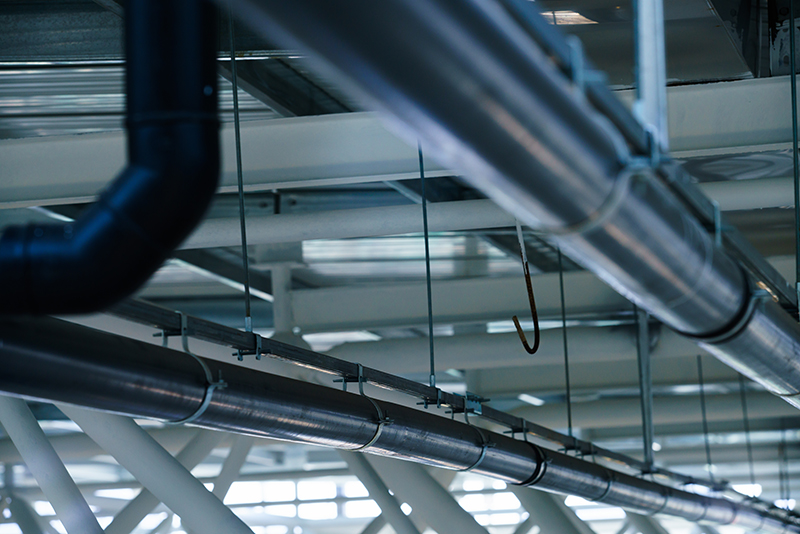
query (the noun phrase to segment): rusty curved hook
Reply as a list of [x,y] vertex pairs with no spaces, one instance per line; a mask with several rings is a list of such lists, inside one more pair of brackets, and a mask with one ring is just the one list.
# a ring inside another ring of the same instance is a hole
[[534,342],[532,348],[529,344],[524,332],[516,315],[512,317],[516,329],[524,348],[528,354],[534,354],[538,350],[540,342],[540,332],[534,294],[532,286],[531,277],[520,224],[518,221],[516,226],[520,249],[520,255],[522,262],[528,296],[534,328]]

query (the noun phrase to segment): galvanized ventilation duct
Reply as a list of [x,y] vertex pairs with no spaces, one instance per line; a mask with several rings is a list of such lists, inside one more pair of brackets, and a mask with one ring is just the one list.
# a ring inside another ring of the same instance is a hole
[[[731,258],[715,247],[705,230],[654,175],[654,170],[633,158],[619,128],[631,136],[633,118],[626,114],[614,116],[614,125],[591,106],[581,88],[569,82],[537,45],[536,25],[520,26],[520,12],[535,8],[520,0],[505,0],[515,15],[495,0],[397,0],[332,3],[325,0],[231,0],[232,7],[255,29],[289,47],[314,52],[321,72],[336,79],[342,86],[387,112],[398,130],[412,142],[421,137],[423,147],[442,164],[461,173],[477,187],[530,226],[548,232],[552,241],[622,294],[677,331],[692,338],[723,361],[797,406],[800,389],[800,327],[772,300],[754,298],[749,277]],[[594,83],[588,96],[597,107],[609,108],[614,97]],[[556,34],[545,38],[562,49],[570,48]]]
[[[271,375],[211,360],[196,360],[191,355],[52,319],[0,319],[0,391],[33,399],[72,404],[133,416],[175,421],[197,416],[193,423],[206,428],[315,444],[393,457],[448,469],[467,470],[547,491],[575,495],[645,514],[661,513],[698,521],[736,525],[748,530],[773,533],[800,532],[800,522],[793,516],[719,498],[697,495],[624,474],[599,465],[429,413],[333,389]],[[225,380],[226,387],[214,390],[206,409],[201,411],[207,392],[207,370],[213,378]]]
[[90,312],[103,309],[131,294],[153,274],[200,221],[216,190],[219,172],[215,6],[204,0],[136,0],[127,3],[125,24],[128,166],[75,223],[8,227],[0,240],[0,314],[19,313],[49,314]]

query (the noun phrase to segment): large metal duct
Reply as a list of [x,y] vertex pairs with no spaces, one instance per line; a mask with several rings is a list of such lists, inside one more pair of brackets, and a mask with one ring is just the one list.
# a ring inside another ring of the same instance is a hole
[[[715,246],[707,232],[655,175],[658,171],[633,156],[619,129],[635,121],[614,116],[616,127],[593,107],[579,86],[571,83],[536,43],[548,41],[551,50],[570,48],[551,28],[545,40],[520,12],[536,8],[521,0],[397,0],[332,3],[325,0],[229,0],[232,7],[255,29],[291,48],[311,51],[321,71],[387,113],[396,129],[411,142],[421,139],[423,148],[447,168],[458,170],[472,183],[527,224],[545,232],[575,260],[591,270],[625,296],[679,332],[691,337],[715,356],[797,406],[800,392],[800,326],[772,300],[753,297],[751,281],[739,265]],[[614,97],[594,84],[588,98],[597,105]],[[579,72],[576,78],[590,79],[592,72]]]
[[0,239],[0,313],[30,313],[43,314],[88,312],[102,309],[127,296],[143,284],[199,222],[216,191],[219,171],[215,7],[204,0],[136,0],[127,3],[125,26],[128,152],[129,164],[93,206],[74,223],[45,225],[41,224],[7,228]]
[[[562,454],[437,415],[322,386],[305,383],[183,353],[56,320],[0,319],[0,391],[13,395],[110,411],[131,416],[173,421],[195,416],[194,424],[207,428],[361,451],[449,469],[470,470],[515,484],[529,486],[546,491],[575,495],[645,514],[662,513],[699,521],[736,525],[749,530],[775,533],[800,532],[800,521],[794,516],[720,498],[697,495],[617,472],[598,464]],[[225,381],[226,387],[208,391],[208,376]]]

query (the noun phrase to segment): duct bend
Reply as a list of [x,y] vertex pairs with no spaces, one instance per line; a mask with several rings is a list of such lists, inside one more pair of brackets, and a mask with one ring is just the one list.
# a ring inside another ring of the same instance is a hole
[[127,4],[125,23],[128,152],[129,164],[101,196],[74,224],[8,227],[0,240],[0,313],[22,313],[45,314],[91,312],[108,306],[137,290],[200,221],[216,189],[219,172],[218,118],[217,113],[215,11],[209,2],[193,0],[136,0]]

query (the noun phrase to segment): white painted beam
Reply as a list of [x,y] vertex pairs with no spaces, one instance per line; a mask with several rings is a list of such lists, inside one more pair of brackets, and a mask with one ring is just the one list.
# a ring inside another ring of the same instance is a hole
[[27,405],[22,399],[4,396],[0,396],[0,421],[24,460],[26,465],[47,497],[68,533],[73,534],[102,534],[103,531],[86,502]]
[[516,495],[524,508],[528,511],[533,522],[540,527],[539,534],[594,534],[591,528],[578,518],[572,510],[564,504],[564,497],[525,487],[510,485],[509,489]]
[[669,534],[669,532],[655,519],[653,517],[627,512],[626,514],[629,522],[634,528],[638,532],[642,534]]
[[175,459],[146,434],[132,419],[96,411],[87,410],[68,405],[59,405],[60,409],[75,422],[94,440],[110,454],[160,500],[181,517],[183,524],[197,533],[225,532],[232,534],[252,534],[251,530],[229,509],[212,494]]
[[[413,178],[419,176],[416,147],[409,147],[387,130],[373,113],[347,114],[248,122],[242,125],[245,188],[250,191]],[[789,81],[780,77],[668,88],[670,143],[676,157],[760,151],[786,147],[791,141],[791,122],[783,103],[789,100]],[[39,205],[89,201],[126,165],[124,133],[108,133],[0,141],[0,207]],[[234,191],[236,182],[233,136],[222,135],[223,160],[222,191]],[[431,177],[453,174],[429,162],[425,173]],[[631,101],[631,93],[623,91],[618,93],[623,100]]]
[[[403,283],[345,287],[292,291],[295,322],[303,332],[332,331],[427,324],[426,287],[424,282]],[[529,316],[530,312],[523,277],[510,278],[488,278],[434,281],[432,287],[434,322],[441,324],[478,321],[510,320],[513,315]],[[630,303],[590,272],[570,272],[564,277],[567,314],[600,313],[631,309]],[[534,276],[533,282],[539,317],[560,316],[558,273]]]
[[[500,334],[470,334],[436,338],[435,347],[436,370],[458,369],[465,370],[492,368],[556,365],[563,365],[562,329],[542,330],[539,352],[532,356],[525,352],[516,332]],[[333,348],[327,352],[333,356],[393,373],[412,373],[425,372],[429,367],[427,338],[405,338],[366,342],[347,343]],[[572,363],[623,361],[636,362],[635,333],[629,328],[605,328],[577,327],[568,329],[570,357]],[[662,339],[653,351],[653,358],[674,358],[698,353],[697,347],[684,337],[665,329],[662,335]]]
[[227,457],[218,475],[214,480],[212,493],[223,502],[233,482],[239,477],[240,471],[245,462],[250,451],[256,440],[254,437],[242,435],[235,436]]

